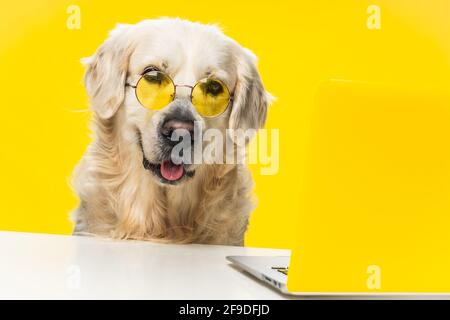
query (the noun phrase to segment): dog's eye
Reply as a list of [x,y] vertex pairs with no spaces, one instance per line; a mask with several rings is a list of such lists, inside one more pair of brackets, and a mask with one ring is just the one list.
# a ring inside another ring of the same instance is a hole
[[161,72],[156,70],[151,70],[153,71],[147,71],[143,76],[146,81],[150,83],[157,84],[161,85],[166,79],[166,78],[165,74]]
[[212,79],[208,79],[206,83],[205,82],[203,90],[204,88],[205,93],[213,96],[217,96],[223,92],[224,90],[224,89],[221,83],[217,81]]
[[154,66],[147,66],[144,70],[142,74],[143,75],[149,72],[154,71],[160,71],[160,69],[158,67]]

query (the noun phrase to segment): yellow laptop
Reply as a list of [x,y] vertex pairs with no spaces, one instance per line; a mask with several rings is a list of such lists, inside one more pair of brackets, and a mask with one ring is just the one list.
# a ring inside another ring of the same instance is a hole
[[304,178],[299,187],[299,198],[301,209],[297,216],[297,240],[292,249],[292,257],[269,257],[235,256],[228,259],[250,273],[285,293],[312,294],[363,293],[367,294],[406,293],[450,293],[450,98],[447,91],[424,89],[411,89],[353,81],[331,80],[320,85],[315,101]]

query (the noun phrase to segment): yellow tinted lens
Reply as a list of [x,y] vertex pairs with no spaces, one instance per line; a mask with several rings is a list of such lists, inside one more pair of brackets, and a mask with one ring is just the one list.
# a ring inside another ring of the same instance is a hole
[[173,99],[174,91],[175,91],[173,83],[169,76],[162,72],[158,71],[152,71],[145,73],[139,81],[136,88],[136,94],[139,101],[143,106],[150,109],[157,110],[161,109],[168,105]]
[[199,82],[194,88],[192,94],[192,102],[195,107],[200,114],[207,117],[217,116],[224,112],[227,108],[230,100],[230,94],[225,84],[218,80],[212,79],[206,79]]

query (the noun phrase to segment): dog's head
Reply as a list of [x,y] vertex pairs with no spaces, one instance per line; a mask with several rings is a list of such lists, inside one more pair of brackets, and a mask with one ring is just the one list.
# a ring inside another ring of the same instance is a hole
[[[119,25],[92,57],[86,59],[87,69],[85,77],[86,88],[91,100],[92,107],[100,121],[114,121],[124,138],[137,145],[142,152],[143,164],[162,184],[177,184],[192,177],[201,164],[185,161],[181,163],[174,162],[171,157],[174,146],[173,133],[176,131],[187,132],[193,142],[202,137],[202,133],[211,128],[217,129],[225,134],[226,129],[259,129],[264,125],[270,95],[265,91],[256,67],[256,57],[248,50],[243,48],[233,40],[223,34],[217,27],[175,19],[145,20],[135,25]],[[227,107],[223,112],[213,117],[202,116],[192,101],[192,88],[203,79],[216,79],[228,89],[231,98]],[[169,76],[176,88],[175,93],[165,106],[156,110],[143,106],[136,94],[136,86],[140,79],[148,73],[157,71]],[[192,158],[199,151],[193,147]]]

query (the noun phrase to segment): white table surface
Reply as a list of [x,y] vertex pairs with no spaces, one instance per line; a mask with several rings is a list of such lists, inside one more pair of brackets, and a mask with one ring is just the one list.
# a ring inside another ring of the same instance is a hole
[[283,250],[201,245],[171,245],[137,241],[122,241],[97,238],[9,232],[0,232],[0,299],[165,299],[285,299],[290,297],[280,294],[263,283],[236,269],[224,258],[228,255],[289,255],[289,251]]

